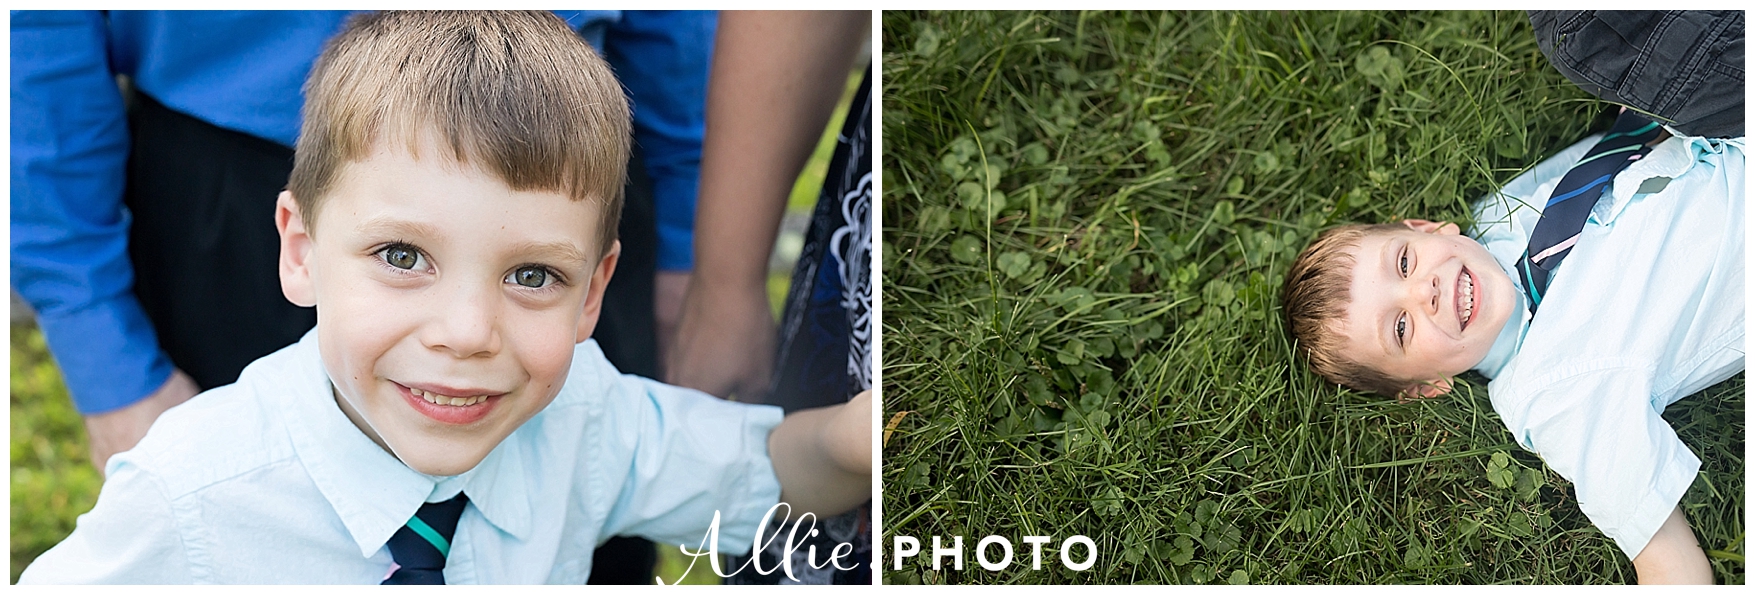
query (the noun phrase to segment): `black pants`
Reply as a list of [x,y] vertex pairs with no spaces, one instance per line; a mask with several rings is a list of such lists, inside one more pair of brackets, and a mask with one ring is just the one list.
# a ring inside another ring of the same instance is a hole
[[1688,135],[1723,138],[1744,136],[1744,86],[1743,59],[1744,21],[1743,11],[1530,11],[1530,17],[1540,48],[1553,65],[1569,79],[1595,96],[1656,115],[1672,127]]
[[[293,163],[293,150],[278,143],[218,127],[169,109],[142,93],[134,94],[129,118],[132,139],[124,201],[132,216],[128,249],[136,273],[135,292],[171,361],[205,389],[235,382],[245,364],[295,342],[316,323],[315,310],[293,306],[282,294],[278,274],[279,243],[273,219],[277,194],[285,188]],[[624,253],[607,292],[597,337],[609,359],[624,371],[656,375],[652,294],[656,239],[650,180],[633,175],[620,228]],[[617,537],[597,550],[590,584],[651,584],[657,555],[652,544],[644,539]]]

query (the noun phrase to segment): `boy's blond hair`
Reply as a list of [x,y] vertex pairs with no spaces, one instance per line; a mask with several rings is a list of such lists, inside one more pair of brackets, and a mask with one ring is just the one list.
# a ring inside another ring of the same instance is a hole
[[1306,355],[1313,370],[1329,381],[1358,390],[1390,396],[1397,395],[1414,384],[1359,364],[1345,355],[1343,338],[1334,325],[1344,318],[1352,297],[1350,291],[1356,260],[1353,252],[1367,235],[1407,229],[1401,223],[1344,225],[1326,230],[1297,256],[1289,270],[1282,288],[1281,303],[1287,326],[1299,350]]
[[313,230],[318,209],[346,163],[365,159],[381,143],[403,143],[412,155],[423,139],[432,141],[446,156],[489,172],[514,189],[555,192],[601,205],[600,247],[605,253],[615,240],[632,133],[628,102],[608,65],[560,18],[548,12],[414,12],[367,13],[352,18],[326,45],[304,86],[303,122],[288,187],[298,203],[306,228]]

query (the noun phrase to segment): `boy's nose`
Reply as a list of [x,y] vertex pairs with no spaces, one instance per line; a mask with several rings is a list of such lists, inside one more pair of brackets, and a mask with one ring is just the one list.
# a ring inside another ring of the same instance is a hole
[[430,348],[446,352],[457,358],[466,358],[496,353],[500,347],[500,338],[497,330],[498,312],[497,288],[457,287],[452,291],[441,292],[437,297],[444,302],[433,309],[435,315],[428,323],[423,342]]
[[1439,311],[1439,304],[1442,293],[1440,281],[1435,274],[1426,278],[1414,278],[1408,280],[1409,290],[1408,300],[1411,304],[1407,307],[1412,310],[1435,314]]

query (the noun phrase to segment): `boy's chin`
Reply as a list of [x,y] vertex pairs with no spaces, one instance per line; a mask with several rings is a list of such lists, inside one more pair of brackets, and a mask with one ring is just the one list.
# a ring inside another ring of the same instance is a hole
[[405,454],[397,453],[397,458],[410,468],[420,473],[431,476],[453,476],[462,474],[476,467],[487,455],[488,451],[464,453],[463,448],[453,447],[440,452],[410,452]]
[[1479,346],[1480,352],[1476,361],[1471,365],[1471,369],[1485,360],[1494,343],[1501,335],[1516,313],[1512,311],[1509,315],[1493,320],[1486,320],[1480,321],[1469,329],[1474,335],[1477,341],[1481,341],[1484,343]]

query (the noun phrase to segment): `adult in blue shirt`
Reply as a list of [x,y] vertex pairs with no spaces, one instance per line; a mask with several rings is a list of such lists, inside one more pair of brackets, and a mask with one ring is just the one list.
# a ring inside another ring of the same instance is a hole
[[[15,11],[12,15],[12,285],[32,306],[86,424],[94,465],[135,445],[160,413],[205,389],[231,383],[248,362],[295,341],[315,323],[314,313],[282,298],[275,266],[278,246],[272,220],[274,198],[286,183],[300,121],[303,81],[323,44],[351,13],[343,11],[265,12]],[[657,377],[651,334],[652,266],[677,289],[675,280],[692,266],[692,226],[703,124],[707,66],[717,18],[712,12],[565,11],[558,13],[607,58],[632,96],[637,151],[625,220],[646,221],[644,234],[623,229],[626,261],[607,298],[602,342],[631,344],[617,364],[625,370]],[[617,300],[635,327],[616,333]],[[630,274],[643,255],[645,275]]]

